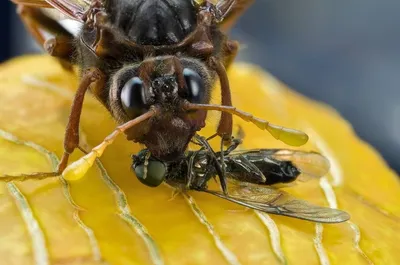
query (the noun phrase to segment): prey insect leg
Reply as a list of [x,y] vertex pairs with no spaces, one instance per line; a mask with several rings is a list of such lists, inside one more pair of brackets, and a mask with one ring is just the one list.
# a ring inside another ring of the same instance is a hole
[[252,114],[239,110],[232,106],[226,106],[211,104],[196,104],[188,102],[185,102],[184,108],[187,110],[214,110],[222,112],[226,112],[237,116],[246,121],[254,124],[258,127],[263,130],[267,130],[274,138],[283,142],[289,145],[296,146],[300,146],[305,144],[308,140],[308,135],[301,131],[280,126],[272,124],[269,122],[253,116]]
[[224,151],[224,139],[221,139],[220,148],[220,159],[222,174],[225,178],[226,174],[226,168],[225,159],[225,155],[227,155],[235,149],[240,145],[242,141],[238,139],[232,139],[231,145]]
[[220,182],[221,187],[224,194],[227,194],[227,186],[225,176],[225,172],[223,172],[220,164],[219,163],[215,153],[205,138],[198,135],[193,136],[209,151],[210,155],[218,175]]
[[233,151],[241,144],[242,144],[244,137],[244,132],[241,126],[239,124],[238,126],[238,132],[236,133],[236,137],[232,136],[231,145],[224,151],[224,155],[228,155]]
[[192,154],[189,160],[188,171],[186,187],[188,189],[190,189],[192,183],[193,175],[192,171],[193,167],[194,160],[199,152],[204,149],[202,147],[201,149],[197,151]]
[[222,137],[220,145],[220,162],[222,166],[221,168],[222,174],[225,178],[226,174],[226,167],[224,159],[224,140]]
[[103,75],[100,70],[95,68],[91,68],[84,73],[83,77],[76,93],[72,104],[67,126],[65,131],[64,144],[64,152],[62,157],[60,161],[56,172],[40,172],[28,174],[10,175],[6,175],[0,176],[0,181],[23,181],[29,179],[44,179],[44,178],[60,176],[66,167],[69,159],[70,154],[77,148],[79,148],[79,126],[83,103],[85,94],[89,87],[93,84],[96,86],[100,86],[103,85]]
[[238,147],[242,142],[243,141],[239,139],[235,139],[235,137],[232,141],[232,144],[224,151],[222,150],[223,146],[221,143],[221,153],[224,153],[224,156],[228,155]]

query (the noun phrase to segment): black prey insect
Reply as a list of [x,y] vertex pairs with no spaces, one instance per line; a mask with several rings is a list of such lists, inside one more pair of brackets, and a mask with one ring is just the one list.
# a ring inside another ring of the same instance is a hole
[[[150,155],[149,150],[145,149],[133,157],[133,168],[139,180],[146,185],[154,187],[159,185],[164,181],[170,185],[181,190],[194,190],[211,194],[247,207],[269,213],[288,216],[316,222],[331,223],[343,222],[351,218],[346,212],[336,209],[317,206],[303,200],[295,198],[288,193],[278,188],[281,185],[314,179],[318,179],[329,171],[329,161],[323,156],[315,152],[296,151],[285,149],[258,149],[238,151],[234,151],[241,142],[234,140],[231,146],[224,151],[214,152],[203,137],[195,137],[203,147],[197,151],[188,151],[184,159],[172,162],[164,162]],[[221,190],[213,190],[208,188],[208,181],[217,175],[221,175],[220,180],[224,179],[226,187]]]

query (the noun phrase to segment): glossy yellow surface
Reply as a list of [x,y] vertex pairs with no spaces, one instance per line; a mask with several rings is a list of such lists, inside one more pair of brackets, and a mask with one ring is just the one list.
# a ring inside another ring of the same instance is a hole
[[[69,186],[58,179],[50,179],[11,184],[0,183],[0,264],[15,265],[44,264],[114,264],[269,264],[396,264],[400,264],[400,183],[398,178],[387,166],[378,153],[358,138],[349,125],[334,110],[299,95],[256,67],[237,63],[230,71],[233,100],[236,107],[279,125],[302,130],[310,135],[309,143],[296,149],[320,151],[329,158],[332,165],[331,174],[321,180],[304,183],[285,189],[290,193],[319,205],[336,206],[351,213],[351,222],[332,225],[317,225],[313,223],[280,216],[265,216],[207,194],[189,193],[194,201],[179,194],[175,196],[169,187],[148,188],[139,182],[130,170],[130,156],[142,148],[119,137],[115,143],[107,148],[101,160],[104,168],[97,163],[82,180],[70,182]],[[0,66],[0,174],[24,172],[51,171],[56,161],[51,152],[59,157],[62,153],[62,141],[72,96],[78,84],[75,75],[63,71],[54,59],[44,56],[34,56],[15,59]],[[115,124],[103,107],[88,95],[82,116],[82,143],[95,147],[114,129]],[[243,148],[277,148],[288,147],[254,125],[235,118],[235,124],[241,126],[245,134]],[[213,134],[219,114],[209,113],[208,127],[200,133],[206,136]],[[71,162],[84,155],[77,151]],[[214,99],[217,103],[219,91],[215,89]],[[219,145],[215,139],[214,148]]]

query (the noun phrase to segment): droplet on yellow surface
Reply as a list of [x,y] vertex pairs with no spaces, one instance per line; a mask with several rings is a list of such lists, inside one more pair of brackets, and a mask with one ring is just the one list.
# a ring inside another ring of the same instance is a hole
[[[290,90],[268,74],[253,66],[245,64],[235,64],[229,71],[233,101],[236,107],[279,126],[300,129],[309,135],[309,143],[296,149],[319,151],[329,159],[331,166],[330,174],[320,180],[314,180],[284,189],[295,196],[317,204],[341,209],[350,213],[351,221],[339,224],[323,225],[280,216],[262,214],[202,193],[190,192],[188,196],[173,193],[172,189],[165,185],[155,188],[146,187],[137,180],[130,168],[130,156],[143,148],[120,137],[105,150],[100,163],[95,163],[82,178],[71,182],[56,178],[37,181],[16,182],[12,184],[0,183],[0,264],[15,265],[86,264],[276,264],[399,264],[400,256],[399,236],[400,226],[400,184],[398,178],[375,151],[356,136],[350,126],[335,112],[328,107],[310,100]],[[0,169],[0,174],[16,174],[20,172],[53,171],[62,152],[62,142],[72,97],[78,83],[74,73],[64,72],[55,59],[45,56],[32,56],[15,59],[0,66],[0,130]],[[103,107],[88,95],[83,112],[81,131],[81,145],[95,147],[115,128],[115,123]],[[253,124],[234,118],[235,128],[241,127],[245,136],[242,148],[290,148]],[[213,135],[220,113],[210,112],[207,120],[208,126],[200,133],[205,136]],[[78,160],[84,155],[76,150],[70,162]],[[217,88],[213,93],[214,102],[218,103],[219,93]],[[211,142],[216,149],[219,145],[217,139]]]

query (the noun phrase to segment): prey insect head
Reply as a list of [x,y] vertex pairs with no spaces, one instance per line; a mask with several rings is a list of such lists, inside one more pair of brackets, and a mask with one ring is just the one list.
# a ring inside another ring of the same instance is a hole
[[151,153],[146,149],[140,151],[137,155],[132,156],[133,161],[132,168],[140,182],[150,187],[156,187],[160,185],[165,179],[167,171],[166,165],[164,163],[153,157],[151,157]]

